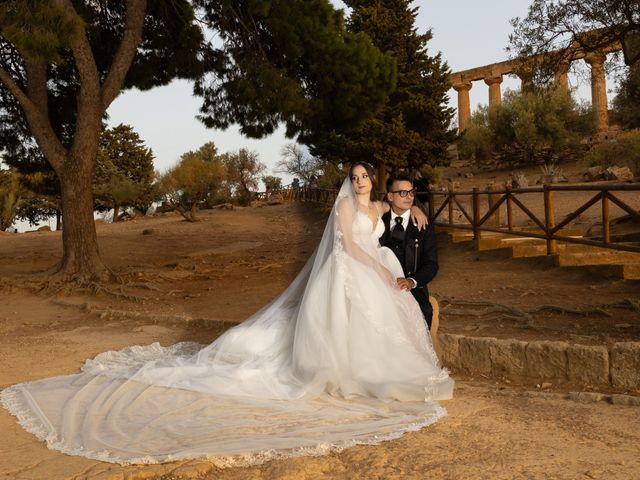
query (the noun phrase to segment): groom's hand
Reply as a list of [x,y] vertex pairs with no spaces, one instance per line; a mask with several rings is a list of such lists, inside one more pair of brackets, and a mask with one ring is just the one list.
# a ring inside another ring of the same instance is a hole
[[398,287],[404,290],[410,291],[413,287],[413,283],[411,280],[404,278],[397,278],[397,281]]

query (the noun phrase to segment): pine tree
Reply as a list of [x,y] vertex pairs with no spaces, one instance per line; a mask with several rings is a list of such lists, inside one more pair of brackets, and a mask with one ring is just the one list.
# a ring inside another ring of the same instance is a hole
[[96,164],[93,174],[93,186],[95,206],[99,210],[114,209],[113,222],[118,221],[120,206],[132,206],[145,213],[153,200],[153,189],[152,184],[154,179],[153,154],[151,150],[145,146],[143,141],[130,125],[121,124],[113,128],[106,128],[101,135]]
[[416,170],[426,164],[434,166],[446,163],[446,148],[453,139],[453,132],[448,128],[454,111],[446,106],[449,85],[448,77],[449,71],[440,54],[430,55],[427,50],[427,44],[432,38],[431,30],[419,35],[415,26],[418,7],[411,7],[412,0],[352,0],[346,2],[353,10],[348,25],[349,30],[355,33],[365,32],[380,50],[395,59],[397,71],[396,89],[387,98],[383,108],[373,117],[357,128],[345,134],[334,132],[312,146],[312,153],[334,161],[346,161],[365,160],[377,166],[381,183],[385,174],[398,169]]

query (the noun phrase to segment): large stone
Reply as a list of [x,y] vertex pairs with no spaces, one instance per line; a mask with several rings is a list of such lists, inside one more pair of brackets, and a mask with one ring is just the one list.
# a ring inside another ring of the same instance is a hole
[[609,385],[609,353],[606,347],[602,346],[572,345],[566,350],[567,358],[567,373],[569,381],[575,383],[585,386],[605,386]]
[[509,339],[507,340],[497,340],[489,344],[489,350],[491,366],[491,374],[499,376],[506,377],[510,379],[517,379],[523,377],[525,373],[526,358],[525,353],[527,342]]
[[605,179],[610,180],[615,180],[622,181],[634,178],[633,172],[627,167],[621,167],[613,166],[606,169],[604,174]]
[[583,178],[587,181],[593,181],[600,180],[604,178],[604,170],[602,166],[593,166],[595,167],[588,168],[586,172],[583,174]]
[[564,342],[548,341],[534,341],[529,342],[525,350],[526,363],[525,372],[528,377],[539,380],[548,379],[557,382],[562,382],[567,380],[567,354],[568,344]]
[[447,367],[456,369],[461,367],[459,352],[459,339],[463,337],[460,335],[445,333],[439,333],[439,337],[443,354],[442,363]]
[[640,390],[640,342],[621,342],[615,344],[612,349],[611,356],[611,380],[614,387],[630,390]]
[[461,337],[458,342],[459,352],[461,367],[466,373],[474,374],[487,374],[491,373],[490,345],[497,340],[491,337]]

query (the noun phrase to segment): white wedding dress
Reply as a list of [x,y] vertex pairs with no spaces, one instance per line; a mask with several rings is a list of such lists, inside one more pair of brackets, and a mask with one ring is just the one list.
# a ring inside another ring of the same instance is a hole
[[208,346],[186,342],[163,348],[158,343],[102,353],[84,364],[81,373],[14,385],[1,392],[2,403],[29,432],[61,452],[117,463],[155,463],[180,459],[207,458],[220,467],[255,464],[280,456],[317,455],[356,444],[377,443],[436,422],[446,412],[434,401],[452,397],[453,381],[437,360],[419,307],[410,293],[393,287],[385,277],[384,267],[402,277],[401,267],[391,251],[377,244],[385,226],[379,217],[375,226],[365,213],[358,211],[351,183],[347,178],[339,194],[317,251],[284,293],[246,321],[228,331]]

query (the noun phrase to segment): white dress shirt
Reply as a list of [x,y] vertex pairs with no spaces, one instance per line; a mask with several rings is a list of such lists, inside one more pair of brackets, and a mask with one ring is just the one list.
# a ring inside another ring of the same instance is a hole
[[[402,225],[406,233],[407,228],[409,224],[411,214],[411,210],[409,209],[402,214],[398,215],[391,209],[391,221],[390,225],[392,230],[396,227],[396,218],[398,217],[402,218]],[[410,277],[407,278],[413,282],[413,288],[417,288],[417,281]]]

